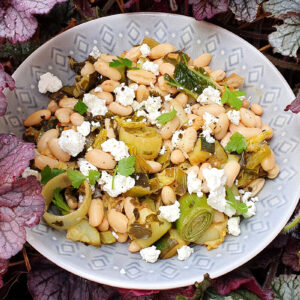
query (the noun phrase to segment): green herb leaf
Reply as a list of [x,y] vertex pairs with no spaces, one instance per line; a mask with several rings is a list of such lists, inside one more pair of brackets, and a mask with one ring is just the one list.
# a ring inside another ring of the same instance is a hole
[[72,182],[72,186],[75,188],[79,188],[83,181],[87,179],[87,176],[85,176],[80,172],[76,170],[70,169],[68,169],[67,172],[69,178]]
[[78,100],[78,101],[74,107],[74,110],[78,112],[78,113],[82,115],[87,111],[88,107],[82,100]]
[[126,58],[121,58],[123,57],[118,56],[118,60],[114,59],[112,60],[114,61],[110,62],[109,66],[114,68],[118,68],[122,66],[123,66],[129,69],[133,69],[135,70],[139,68],[135,67],[132,67],[132,61]]
[[242,106],[243,102],[241,99],[237,98],[243,96],[247,93],[240,91],[231,91],[225,84],[225,90],[221,99],[221,103],[224,104],[228,103],[230,106],[234,108],[239,110]]
[[100,176],[100,172],[96,170],[90,170],[89,173],[89,177],[88,175],[89,181],[89,182],[91,185],[95,185],[97,180],[99,180]]
[[53,197],[52,202],[62,213],[63,214],[67,213],[65,212],[70,212],[70,209],[66,202],[64,201],[63,197],[60,192],[63,190],[60,188],[56,188],[54,191],[54,199]]
[[183,52],[182,57],[186,66],[188,66],[188,63],[185,55]]
[[65,172],[65,170],[59,169],[56,168],[52,169],[47,165],[41,172],[41,183],[44,184],[45,184],[50,180],[58,175],[59,175]]
[[135,168],[134,168],[136,161],[136,156],[133,155],[126,158],[121,159],[116,167],[114,171],[112,182],[112,189],[114,189],[114,180],[117,172],[121,175],[127,177],[134,173],[135,172]]
[[159,124],[163,125],[170,121],[176,116],[177,112],[173,107],[173,110],[169,113],[164,113],[160,115],[157,119]]
[[228,204],[239,212],[242,213],[246,213],[248,210],[248,208],[246,204],[238,201],[236,200],[234,195],[231,189],[226,184],[226,189],[228,201],[227,202]]
[[225,148],[226,151],[231,152],[235,152],[239,154],[240,154],[246,149],[248,145],[246,140],[243,135],[237,132],[230,137],[230,141],[227,144]]

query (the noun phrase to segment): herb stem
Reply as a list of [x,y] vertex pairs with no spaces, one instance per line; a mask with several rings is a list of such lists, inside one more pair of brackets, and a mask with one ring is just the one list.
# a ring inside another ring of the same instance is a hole
[[112,183],[112,189],[114,189],[114,184],[115,178],[117,171],[117,167],[116,167],[113,174]]
[[300,213],[299,211],[298,215],[295,216],[294,219],[290,222],[283,228],[282,232],[284,232],[284,233],[292,231],[299,223],[300,221]]

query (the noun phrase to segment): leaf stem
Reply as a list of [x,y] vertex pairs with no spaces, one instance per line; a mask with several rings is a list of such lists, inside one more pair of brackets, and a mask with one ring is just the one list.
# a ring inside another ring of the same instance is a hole
[[117,167],[116,167],[113,174],[112,183],[112,189],[114,189],[114,184],[115,178],[117,171]]
[[296,228],[297,224],[298,225],[300,221],[300,213],[299,211],[298,215],[295,216],[293,220],[286,225],[283,229],[282,232],[287,233],[285,232],[289,232]]
[[264,46],[259,49],[260,52],[262,52],[272,47],[271,44],[268,44]]

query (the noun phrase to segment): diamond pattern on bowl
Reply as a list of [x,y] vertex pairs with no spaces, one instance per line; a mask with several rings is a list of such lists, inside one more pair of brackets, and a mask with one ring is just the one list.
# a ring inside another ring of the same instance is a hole
[[178,269],[175,265],[168,261],[166,261],[162,266],[160,270],[162,276],[169,279],[173,279],[179,276],[180,274]]
[[96,270],[100,270],[108,266],[110,262],[107,256],[108,255],[100,255],[95,257],[91,260],[91,261],[90,265],[92,269]]
[[73,254],[76,254],[76,245],[74,243],[70,242],[63,242],[63,243],[57,246],[57,252],[61,255],[65,255],[69,256]]
[[141,268],[139,264],[139,263],[134,262],[125,266],[126,274],[126,275],[132,279],[138,278],[142,273]]
[[213,262],[210,258],[206,257],[203,256],[197,253],[191,257],[193,261],[193,266],[202,270],[210,270],[214,263]]

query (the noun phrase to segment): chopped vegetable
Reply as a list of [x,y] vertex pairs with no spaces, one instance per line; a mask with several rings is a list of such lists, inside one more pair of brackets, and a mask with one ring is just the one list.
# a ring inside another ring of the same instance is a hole
[[162,125],[163,125],[172,120],[176,116],[177,112],[173,107],[173,110],[169,113],[164,113],[160,115],[157,119],[158,123]]
[[69,65],[72,70],[77,74],[80,75],[81,71],[81,70],[84,66],[85,65],[85,61],[81,62],[77,62],[75,59],[70,56],[68,56],[69,60]]
[[75,79],[75,86],[73,90],[73,96],[76,98],[82,97],[84,93],[89,91],[94,88],[100,83],[102,79],[102,75],[97,72],[94,72],[94,73],[84,76],[77,76]]
[[99,133],[97,134],[95,139],[92,145],[93,148],[96,149],[101,149],[101,144],[105,142],[107,137],[107,130],[105,129],[101,129]]
[[231,189],[226,184],[226,190],[228,201],[226,202],[238,212],[242,213],[242,214],[247,212],[248,210],[248,208],[246,204],[241,202],[237,201]]
[[[211,164],[212,167],[219,168],[228,161],[228,156],[226,152],[222,146],[219,141],[215,141],[214,146],[215,150],[214,155],[209,158],[207,162]],[[239,159],[238,155],[237,157],[237,161]]]
[[102,245],[103,244],[112,244],[116,242],[117,241],[115,237],[112,233],[112,231],[107,231],[105,232],[100,232],[100,237]]
[[62,214],[65,214],[70,212],[70,209],[66,202],[64,201],[63,197],[60,192],[63,190],[60,188],[56,188],[54,191],[54,198],[52,199],[52,203],[60,210]]
[[215,143],[209,143],[205,140],[207,139],[203,137],[201,137],[201,151],[205,151],[210,153],[213,154],[215,153]]
[[144,37],[142,43],[140,44],[147,44],[150,48],[151,49],[160,44],[159,42],[153,39],[148,37]]
[[263,144],[258,151],[251,154],[247,157],[247,159],[246,168],[251,169],[253,169],[257,167],[265,158],[271,154],[271,150],[269,146],[267,144]]
[[68,176],[72,183],[72,186],[75,188],[79,188],[83,181],[86,180],[87,177],[85,176],[80,172],[76,170],[68,169],[67,172]]
[[87,111],[88,107],[82,100],[78,100],[78,101],[74,107],[74,110],[78,112],[78,113],[82,115]]
[[97,180],[99,180],[100,176],[100,172],[96,170],[89,170],[89,176],[88,174],[89,181],[91,185],[95,185]]
[[185,53],[181,50],[177,50],[179,51],[171,52],[167,54],[163,57],[163,61],[167,63],[170,63],[176,66],[176,65],[180,63],[185,63],[183,64],[187,65],[187,63],[190,59],[190,57]]
[[132,66],[132,61],[126,58],[121,58],[123,57],[118,56],[118,60],[114,59],[109,64],[109,66],[115,68],[122,67],[126,67],[126,68],[135,70],[139,68],[133,67]]
[[202,143],[201,138],[198,138],[198,139],[195,145],[194,150],[190,153],[189,154],[189,161],[190,161],[192,165],[197,165],[204,162],[213,155],[209,152],[200,150],[202,149]]
[[65,172],[65,170],[55,168],[51,169],[48,165],[42,170],[41,171],[41,183],[44,184],[45,184],[50,180],[56,176],[61,174]]
[[248,145],[246,140],[243,135],[237,132],[230,137],[230,141],[228,143],[225,148],[226,151],[231,152],[235,152],[239,154],[240,154],[246,149]]
[[261,145],[261,143],[265,140],[270,136],[272,135],[272,131],[268,130],[266,131],[264,131],[258,135],[253,136],[249,138],[246,139],[248,145],[246,151],[249,152],[256,152],[260,149]]
[[244,96],[245,94],[245,92],[239,91],[232,91],[228,88],[226,84],[225,85],[225,90],[222,96],[221,100],[222,104],[229,104],[231,107],[239,110],[242,106],[243,102],[239,97]]
[[146,124],[145,123],[140,121],[141,122],[129,121],[131,122],[126,121],[124,117],[115,116],[114,118],[117,122],[119,126],[126,128],[132,128],[130,129],[137,128],[142,128],[146,126]]

